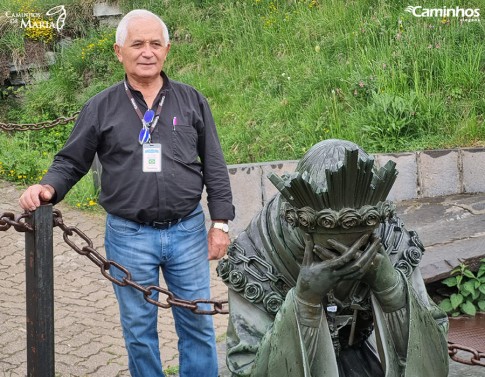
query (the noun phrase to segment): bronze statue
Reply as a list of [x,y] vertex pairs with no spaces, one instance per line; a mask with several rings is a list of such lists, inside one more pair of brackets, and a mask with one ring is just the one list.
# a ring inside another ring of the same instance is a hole
[[230,246],[227,258],[218,263],[218,273],[229,288],[229,303],[230,315],[227,336],[227,365],[233,376],[270,377],[365,377],[443,377],[448,375],[447,333],[448,325],[447,317],[429,298],[418,267],[424,248],[416,233],[405,229],[402,221],[395,214],[395,204],[385,200],[398,174],[392,161],[377,170],[372,158],[354,143],[340,140],[325,140],[312,147],[300,161],[294,173],[279,177],[273,174],[268,178],[280,191],[262,210]]

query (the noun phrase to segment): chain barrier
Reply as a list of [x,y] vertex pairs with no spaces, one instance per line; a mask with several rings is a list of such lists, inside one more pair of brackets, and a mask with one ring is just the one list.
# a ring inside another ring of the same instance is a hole
[[[100,268],[102,275],[113,283],[122,286],[130,286],[142,292],[146,301],[152,304],[165,309],[175,306],[185,308],[190,310],[196,314],[212,315],[217,314],[227,314],[230,312],[223,306],[229,302],[225,301],[206,299],[197,299],[192,301],[176,298],[173,293],[166,289],[159,286],[143,286],[132,280],[130,272],[123,266],[112,260],[108,260],[94,249],[92,240],[84,233],[76,227],[66,225],[63,220],[61,212],[57,209],[53,209],[53,227],[59,227],[63,232],[64,241],[75,251],[79,254],[85,256]],[[16,217],[13,213],[8,212],[2,214],[0,218],[0,231],[6,231],[12,226],[19,232],[32,232],[33,230],[31,226],[23,221],[32,215],[28,212]],[[120,280],[107,273],[111,267],[122,272],[124,276]],[[157,292],[166,296],[165,302],[155,300],[151,298],[152,292]],[[71,238],[77,236],[86,243],[84,246],[78,246]],[[212,310],[202,310],[199,306],[203,304],[208,304],[212,305]]]
[[[459,344],[448,342],[448,353],[451,359],[455,361],[463,364],[472,365],[477,365],[485,367],[485,353],[476,350],[470,347],[464,346]],[[457,355],[459,351],[463,351],[470,354],[470,358],[464,358]]]
[[0,130],[9,131],[20,131],[39,130],[52,128],[59,125],[64,125],[74,121],[79,113],[79,111],[70,116],[71,117],[65,117],[60,117],[53,121],[45,121],[37,123],[16,124],[14,123],[4,123],[0,122]]
[[[100,254],[94,249],[92,240],[84,233],[76,227],[66,225],[59,210],[54,208],[53,213],[53,226],[62,229],[64,241],[75,251],[79,254],[85,256],[99,267],[102,275],[113,283],[122,286],[130,286],[142,292],[146,301],[161,308],[167,309],[175,306],[188,309],[197,314],[215,315],[216,314],[227,314],[230,312],[223,306],[229,302],[224,300],[199,299],[191,301],[177,298],[167,289],[157,286],[144,286],[139,284],[132,280],[130,272],[123,266],[111,260],[108,260]],[[485,353],[481,352],[469,347],[454,343],[448,342],[448,353],[451,359],[462,364],[472,365],[485,366]],[[26,223],[25,219],[30,217],[31,213],[25,213],[17,216],[10,212],[1,213],[0,220],[0,231],[5,231],[12,227],[19,232],[32,232],[33,230],[30,224]],[[122,272],[124,276],[119,280],[108,273],[110,268],[115,268]],[[154,291],[166,296],[165,302],[155,300],[150,297]],[[78,236],[87,244],[81,247],[76,244],[71,237]],[[212,304],[213,310],[203,310],[198,307],[202,304]],[[459,351],[466,352],[471,355],[469,359],[457,355]]]

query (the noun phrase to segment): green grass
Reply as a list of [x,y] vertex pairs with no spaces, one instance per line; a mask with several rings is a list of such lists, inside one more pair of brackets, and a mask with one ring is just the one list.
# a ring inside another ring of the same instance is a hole
[[179,366],[170,366],[165,369],[164,370],[165,375],[169,376],[178,375],[179,371]]
[[[341,138],[351,140],[373,153],[485,145],[485,98],[483,94],[485,79],[484,22],[461,22],[457,19],[419,18],[405,12],[401,1],[344,1],[278,0],[217,1],[213,0],[173,1],[124,1],[120,3],[124,11],[144,7],[162,16],[169,28],[173,45],[165,67],[170,77],[193,85],[206,95],[213,111],[226,160],[229,164],[297,159],[312,145],[325,138]],[[0,106],[0,119],[16,122],[39,121],[69,115],[78,110],[89,97],[123,77],[123,72],[112,52],[113,32],[85,23],[82,30],[71,27],[70,33],[80,36],[64,47],[56,46],[58,60],[48,81],[28,87],[21,95],[8,97],[8,105]],[[48,146],[50,150],[58,149],[67,135],[63,130],[60,140],[49,139],[50,134],[39,135],[41,142],[31,135],[31,142]],[[468,1],[444,1],[438,6],[471,7]],[[73,25],[82,23],[82,12],[71,12]],[[68,13],[76,3],[72,1],[67,5]],[[11,43],[15,45],[17,36],[13,35]]]
[[103,213],[104,210],[102,208],[98,203],[98,193],[94,186],[93,181],[93,176],[91,171],[90,171],[70,190],[66,196],[64,201],[69,205],[78,209],[91,211],[97,213]]

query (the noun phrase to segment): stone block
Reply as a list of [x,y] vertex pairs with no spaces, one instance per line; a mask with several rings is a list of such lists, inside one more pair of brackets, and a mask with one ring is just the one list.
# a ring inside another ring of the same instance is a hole
[[104,2],[99,2],[101,3],[95,3],[93,6],[93,15],[96,17],[121,16],[122,14],[120,7],[116,4]]
[[[261,176],[262,170],[259,164],[247,164],[245,165],[229,165],[228,168],[233,197],[233,201],[236,211],[236,217],[230,224],[230,234],[231,238],[235,238],[241,232],[245,229],[255,214],[262,209],[262,199]],[[211,221],[207,204],[207,194],[204,188],[201,201],[206,217],[206,227],[209,228]]]
[[460,193],[462,192],[460,165],[460,158],[458,150],[431,150],[429,151],[418,152],[418,180],[420,188],[420,197],[430,197]]
[[93,9],[93,14],[98,20],[100,25],[104,27],[111,27],[116,28],[123,15],[118,5],[113,3],[101,2],[103,3],[98,3],[94,4]]
[[261,182],[262,172],[260,165],[256,164],[249,164],[245,165],[228,166],[229,174],[233,195],[233,202],[236,209],[236,217],[231,227],[231,231],[232,235],[237,235],[246,228],[249,223],[256,213],[262,209],[263,198]]
[[381,154],[375,155],[376,166],[381,167],[385,165],[390,160],[396,163],[396,168],[398,171],[398,175],[394,184],[388,196],[388,200],[397,201],[412,199],[418,197],[418,189],[417,185],[418,179],[418,174],[416,157],[416,153],[400,153],[398,154]]
[[284,173],[289,173],[294,172],[297,165],[298,161],[289,160],[287,161],[282,161],[272,162],[261,165],[262,171],[262,178],[261,182],[263,198],[263,203],[266,204],[272,197],[278,193],[278,191],[268,178],[268,175],[272,172],[281,177]]
[[462,149],[463,173],[463,184],[464,192],[469,193],[485,192],[485,150],[482,148],[477,148],[473,149]]

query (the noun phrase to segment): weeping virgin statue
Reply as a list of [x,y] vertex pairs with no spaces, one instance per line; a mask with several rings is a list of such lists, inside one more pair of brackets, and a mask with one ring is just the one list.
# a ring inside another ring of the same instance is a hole
[[395,205],[386,199],[397,176],[395,165],[391,160],[381,168],[374,166],[374,160],[356,144],[341,140],[325,140],[312,147],[299,162],[294,173],[278,176],[272,173],[269,178],[279,191],[264,207],[230,246],[227,257],[219,262],[218,273],[228,287],[230,313],[227,334],[226,362],[233,376],[272,377],[443,377],[448,376],[447,317],[428,296],[419,268],[424,248],[415,232],[406,230],[402,221],[395,213]]

